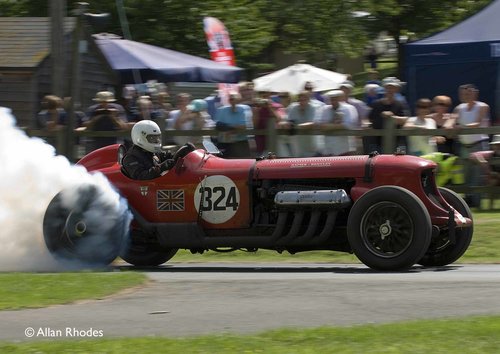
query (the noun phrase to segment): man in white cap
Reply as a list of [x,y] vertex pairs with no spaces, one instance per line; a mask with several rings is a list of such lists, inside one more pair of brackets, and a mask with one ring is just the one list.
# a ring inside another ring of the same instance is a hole
[[353,106],[356,110],[358,117],[357,128],[361,128],[362,124],[367,120],[370,109],[366,103],[352,96],[352,93],[354,88],[354,84],[351,80],[344,81],[346,82],[341,83],[339,88],[344,92],[344,102],[348,104]]
[[[341,90],[333,90],[326,93],[325,95],[331,103],[323,108],[320,118],[316,122],[321,128],[330,130],[345,129],[356,129],[358,118],[356,109],[351,105],[344,102],[345,96],[344,92]],[[350,154],[354,154],[357,149],[356,139],[352,136],[326,136],[325,139],[324,155],[334,156]]]
[[[368,115],[371,109],[364,101],[354,98],[352,94],[354,88],[354,84],[351,80],[347,80],[340,85],[340,89],[344,92],[345,96],[344,103],[348,104],[354,108],[356,112],[357,119],[356,124],[356,128],[359,129],[363,127],[368,125]],[[356,137],[356,142],[359,151],[363,151],[362,137]]]

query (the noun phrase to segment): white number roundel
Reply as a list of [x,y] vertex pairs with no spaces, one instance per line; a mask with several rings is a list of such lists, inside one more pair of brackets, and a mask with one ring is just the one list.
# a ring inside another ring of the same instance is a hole
[[221,175],[214,175],[206,178],[197,185],[194,197],[194,202],[196,209],[200,214],[200,207],[202,219],[213,224],[221,224],[231,219],[237,212],[240,202],[240,196],[239,191],[234,182],[228,177]]

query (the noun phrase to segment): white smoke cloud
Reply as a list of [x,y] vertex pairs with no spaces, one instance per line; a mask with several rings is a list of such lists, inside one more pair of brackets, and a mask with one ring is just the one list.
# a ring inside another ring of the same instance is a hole
[[106,199],[118,208],[123,208],[119,201],[119,195],[113,191],[105,177],[99,173],[91,175],[81,166],[72,165],[64,156],[56,156],[54,148],[39,138],[31,138],[15,126],[15,120],[11,114],[9,109],[0,107],[0,271],[44,271],[61,269],[62,264],[57,262],[47,249],[43,235],[43,220],[46,209],[53,197],[63,189],[73,189],[78,185],[85,183],[98,185],[105,191],[101,197]]

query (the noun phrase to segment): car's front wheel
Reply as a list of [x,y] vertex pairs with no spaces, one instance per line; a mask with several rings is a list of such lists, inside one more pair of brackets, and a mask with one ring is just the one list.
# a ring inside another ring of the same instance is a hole
[[409,268],[419,261],[429,247],[432,231],[432,226],[429,214],[421,200],[413,193],[403,188],[396,186],[383,186],[368,191],[356,201],[350,212],[347,228],[349,243],[355,255],[366,265],[374,269],[388,271],[404,270]]

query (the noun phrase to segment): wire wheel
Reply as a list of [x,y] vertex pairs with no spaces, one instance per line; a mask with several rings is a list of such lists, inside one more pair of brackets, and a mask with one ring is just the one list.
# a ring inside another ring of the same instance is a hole
[[386,258],[397,257],[406,251],[410,246],[414,236],[413,233],[414,227],[413,220],[406,210],[401,207],[401,205],[391,202],[380,202],[369,208],[362,219],[360,227],[361,236],[365,245],[369,251],[378,256]]
[[428,212],[421,200],[413,192],[397,186],[381,186],[368,191],[357,200],[350,211],[347,226],[347,234],[349,243],[354,254],[366,265],[374,269],[392,271],[408,269],[421,259],[429,246],[432,230],[431,220]]

